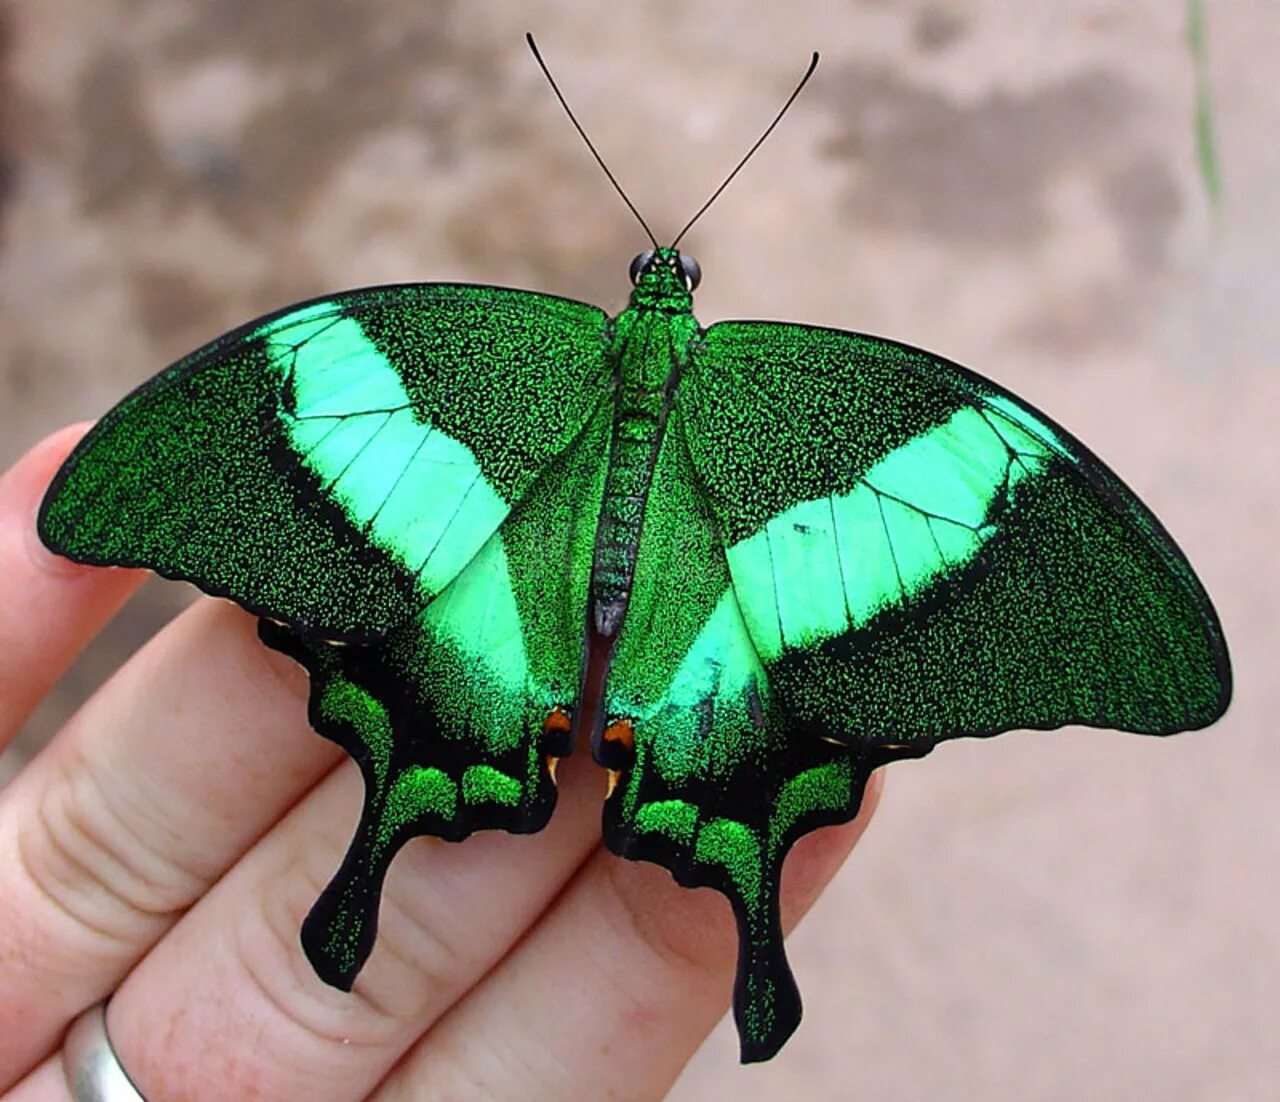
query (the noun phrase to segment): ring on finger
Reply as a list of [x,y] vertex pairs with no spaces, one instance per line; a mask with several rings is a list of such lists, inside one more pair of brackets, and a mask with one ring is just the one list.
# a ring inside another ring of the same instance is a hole
[[127,1074],[111,1044],[106,1025],[106,1001],[102,1001],[88,1008],[74,1021],[67,1033],[62,1047],[62,1060],[67,1084],[74,1102],[147,1102]]

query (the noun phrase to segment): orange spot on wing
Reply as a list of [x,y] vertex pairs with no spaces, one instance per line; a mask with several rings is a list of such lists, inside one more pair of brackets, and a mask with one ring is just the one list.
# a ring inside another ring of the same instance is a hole
[[561,735],[567,735],[571,729],[571,717],[568,711],[560,706],[555,706],[548,713],[544,720],[543,733],[548,736]]
[[628,753],[634,749],[634,729],[631,720],[623,718],[610,723],[603,733],[604,742],[620,744]]

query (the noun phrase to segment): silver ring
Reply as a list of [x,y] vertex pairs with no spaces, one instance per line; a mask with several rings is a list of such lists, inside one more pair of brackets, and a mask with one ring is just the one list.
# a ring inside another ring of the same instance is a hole
[[66,1081],[75,1102],[147,1102],[122,1066],[111,1044],[106,1027],[106,1000],[87,1009],[71,1025],[63,1042],[62,1059]]

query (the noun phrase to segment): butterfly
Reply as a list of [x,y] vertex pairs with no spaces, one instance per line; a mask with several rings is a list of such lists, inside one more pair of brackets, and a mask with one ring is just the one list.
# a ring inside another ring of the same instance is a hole
[[1116,475],[1066,430],[1003,388],[944,358],[887,338],[768,320],[698,325],[691,302],[701,271],[675,240],[634,258],[630,302],[618,315],[554,295],[488,286],[428,282],[353,290],[285,308],[218,338],[145,383],[97,422],[52,481],[37,523],[48,548],[83,563],[141,566],[234,601],[260,617],[260,638],[310,671],[310,723],[356,760],[367,788],[360,823],[343,863],[302,926],[303,949],[322,980],[347,990],[374,946],[379,893],[390,862],[406,840],[425,833],[457,841],[478,830],[539,831],[554,810],[556,764],[581,736],[608,775],[602,838],[614,854],[664,865],[681,885],[715,887],[733,906],[740,943],[733,1002],[743,1061],[770,1059],[800,1022],[800,998],[783,951],[778,898],[783,858],[802,834],[855,816],[872,770],[954,738],[1081,724],[1161,735],[1214,723],[1231,697],[1224,634],[1206,592],[1166,530]]

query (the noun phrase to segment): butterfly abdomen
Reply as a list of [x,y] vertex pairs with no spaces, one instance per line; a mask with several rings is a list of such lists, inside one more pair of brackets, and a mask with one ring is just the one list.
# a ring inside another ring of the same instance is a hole
[[663,434],[665,416],[656,394],[649,403],[630,405],[631,395],[620,394],[619,412],[614,423],[609,467],[597,530],[593,564],[591,597],[596,631],[606,637],[616,636],[629,596],[655,452]]

